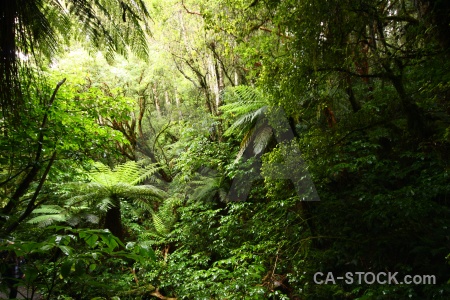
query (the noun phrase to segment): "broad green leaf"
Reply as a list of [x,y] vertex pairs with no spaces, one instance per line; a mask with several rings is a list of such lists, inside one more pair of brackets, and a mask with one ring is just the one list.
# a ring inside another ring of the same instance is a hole
[[65,255],[70,256],[73,252],[73,248],[69,247],[70,246],[59,245],[58,248],[61,249],[61,250]]
[[98,239],[98,235],[94,234],[92,234],[84,236],[84,240],[92,249],[95,246]]

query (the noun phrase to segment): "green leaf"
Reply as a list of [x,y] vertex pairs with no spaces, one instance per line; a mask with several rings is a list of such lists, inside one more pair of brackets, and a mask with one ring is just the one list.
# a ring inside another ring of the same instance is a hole
[[62,250],[61,251],[66,255],[69,256],[72,254],[73,250],[74,249],[68,246],[60,245],[57,247]]
[[91,272],[95,270],[97,266],[96,264],[90,264],[89,269]]
[[98,235],[94,234],[87,234],[83,237],[85,242],[92,248],[95,246],[98,239]]
[[63,245],[67,245],[69,244],[71,239],[70,236],[64,235],[57,235],[55,238],[55,240],[56,244],[61,245],[61,244]]
[[101,237],[102,241],[105,243],[108,248],[109,252],[111,252],[116,248],[119,246],[118,239],[111,234],[109,233],[107,234],[102,234]]

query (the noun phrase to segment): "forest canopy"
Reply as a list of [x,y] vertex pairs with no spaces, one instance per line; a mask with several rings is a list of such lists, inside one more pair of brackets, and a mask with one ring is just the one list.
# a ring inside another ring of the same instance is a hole
[[57,299],[446,299],[450,298],[450,174],[450,2],[443,0],[226,0],[222,1],[158,0],[13,0],[0,2],[0,129],[0,298]]

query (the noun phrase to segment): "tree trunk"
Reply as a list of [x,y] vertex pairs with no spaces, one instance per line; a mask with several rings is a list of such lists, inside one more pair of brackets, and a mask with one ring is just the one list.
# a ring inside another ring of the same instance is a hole
[[409,131],[423,137],[429,135],[429,129],[426,123],[425,117],[420,109],[411,97],[407,94],[403,84],[403,80],[401,75],[394,75],[392,70],[386,68],[389,75],[389,78],[395,89],[400,99],[403,111],[406,116]]
[[108,229],[111,233],[122,241],[124,240],[124,236],[122,223],[121,218],[121,209],[120,200],[116,197],[115,196],[111,198],[112,201],[114,206],[113,206],[107,210],[105,218],[104,228]]
[[346,75],[346,85],[347,83],[346,91],[349,98],[349,101],[352,107],[353,112],[357,112],[361,109],[361,105],[360,104],[357,100],[354,94],[352,86],[352,82],[350,76],[348,75]]
[[170,117],[170,121],[172,121],[172,114],[171,103],[168,91],[166,90],[164,93],[165,103],[165,107],[166,115],[167,113]]
[[157,92],[156,85],[153,85],[152,87],[154,102],[157,113],[160,118],[161,115],[161,111],[159,99]]
[[234,85],[237,86],[239,85],[239,74],[236,69],[234,72]]
[[225,86],[224,81],[224,71],[220,63],[216,63],[216,68],[217,86],[216,105],[217,109],[217,113],[219,116],[221,112],[220,112],[219,108],[222,104],[222,97],[221,97]]

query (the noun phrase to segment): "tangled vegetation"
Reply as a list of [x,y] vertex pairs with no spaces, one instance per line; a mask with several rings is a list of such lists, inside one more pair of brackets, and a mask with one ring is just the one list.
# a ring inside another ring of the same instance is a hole
[[[16,298],[15,291],[28,299],[450,299],[450,35],[450,4],[443,0],[301,0],[237,0],[215,1],[173,0],[105,1],[13,0],[0,3],[0,94],[3,114],[0,119],[0,294]],[[378,274],[398,274],[386,283],[379,280]],[[417,280],[408,284],[405,275]]]

